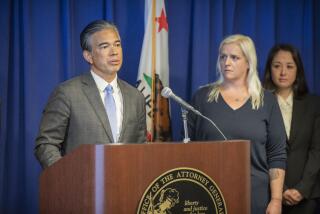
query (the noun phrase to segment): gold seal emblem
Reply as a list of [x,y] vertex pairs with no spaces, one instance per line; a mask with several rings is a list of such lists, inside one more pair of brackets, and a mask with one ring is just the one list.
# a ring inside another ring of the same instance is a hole
[[216,183],[206,174],[196,169],[182,167],[184,168],[175,168],[164,173],[157,178],[152,182],[144,193],[140,201],[137,214],[166,214],[170,213],[175,214],[226,214],[227,212],[226,205],[222,194]]

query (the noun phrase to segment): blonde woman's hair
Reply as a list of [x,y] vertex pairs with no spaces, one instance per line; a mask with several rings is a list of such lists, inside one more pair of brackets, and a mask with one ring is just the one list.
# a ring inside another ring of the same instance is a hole
[[219,54],[216,67],[217,71],[218,80],[212,83],[212,89],[208,96],[208,102],[213,102],[213,101],[217,102],[220,91],[219,90],[220,85],[224,82],[224,77],[223,77],[220,65],[220,54],[221,50],[224,45],[234,43],[238,45],[242,51],[249,65],[249,69],[247,78],[247,82],[248,90],[251,100],[252,109],[257,109],[263,105],[263,89],[260,81],[258,76],[257,67],[257,59],[255,47],[253,42],[250,37],[243,35],[239,34],[235,34],[227,37],[220,43],[219,50]]

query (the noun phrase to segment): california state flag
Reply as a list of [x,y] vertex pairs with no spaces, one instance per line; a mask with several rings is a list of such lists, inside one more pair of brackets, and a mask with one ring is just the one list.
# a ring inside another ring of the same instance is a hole
[[171,141],[171,130],[168,99],[162,97],[161,94],[163,87],[169,86],[169,75],[168,52],[168,25],[165,7],[164,0],[146,0],[145,14],[147,17],[143,45],[140,60],[139,70],[137,82],[137,88],[142,92],[145,97],[146,103],[146,110],[148,141]]

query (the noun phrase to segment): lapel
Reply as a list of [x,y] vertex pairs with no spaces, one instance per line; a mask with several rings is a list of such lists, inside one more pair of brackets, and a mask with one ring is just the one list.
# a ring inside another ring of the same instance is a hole
[[302,123],[303,124],[304,111],[302,110],[306,109],[304,107],[304,99],[295,99],[294,97],[293,102],[292,118],[291,125],[289,142],[291,145],[294,141],[298,132],[299,132],[299,127]]
[[105,131],[109,139],[109,142],[113,142],[112,132],[104,106],[99,93],[98,89],[94,80],[90,73],[88,73],[82,76],[82,89],[88,100],[95,112],[97,116],[102,124]]
[[123,133],[125,132],[126,126],[128,119],[128,112],[130,108],[128,101],[130,99],[129,97],[129,93],[127,93],[127,88],[123,81],[118,78],[118,85],[120,89],[122,98],[123,108],[123,117],[121,126],[121,130],[120,135],[118,140],[119,142],[123,142]]

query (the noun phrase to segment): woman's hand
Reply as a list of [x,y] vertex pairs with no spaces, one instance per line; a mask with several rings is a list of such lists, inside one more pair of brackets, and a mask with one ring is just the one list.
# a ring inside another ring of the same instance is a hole
[[303,197],[299,191],[295,189],[287,189],[283,194],[283,202],[285,205],[289,205],[290,206],[298,204],[303,198]]
[[282,199],[278,198],[272,198],[268,205],[266,212],[266,214],[281,214],[282,210]]

